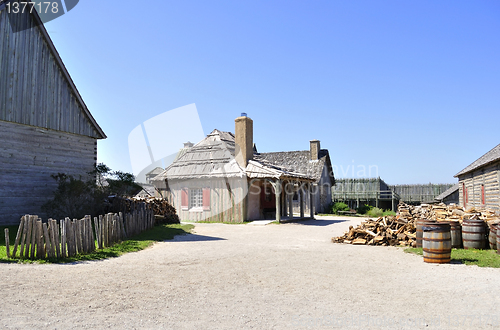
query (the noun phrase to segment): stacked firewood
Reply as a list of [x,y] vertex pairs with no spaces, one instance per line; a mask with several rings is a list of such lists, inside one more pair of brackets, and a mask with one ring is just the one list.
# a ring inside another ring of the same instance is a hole
[[157,217],[157,223],[180,223],[180,220],[177,215],[175,208],[171,205],[164,199],[152,197],[134,197],[132,201],[138,202],[142,202],[153,209],[155,215],[162,217],[161,219]]
[[398,206],[398,215],[381,217],[375,220],[371,219],[363,222],[355,228],[351,225],[348,232],[341,236],[332,238],[332,242],[337,243],[343,243],[356,245],[411,246],[416,240],[416,228],[414,224],[416,220],[421,219],[436,221],[456,221],[461,222],[466,219],[480,219],[485,221],[489,225],[500,223],[500,218],[493,210],[472,208],[466,210],[462,207],[453,204],[449,205],[441,204],[434,205],[424,204],[417,206],[408,205],[402,202]]
[[350,226],[349,231],[342,236],[331,239],[333,243],[343,243],[357,245],[370,245],[393,246],[399,245],[404,246],[411,245],[416,239],[415,228],[412,220],[408,222],[393,216],[385,216],[374,220],[370,219],[362,223],[357,227]]

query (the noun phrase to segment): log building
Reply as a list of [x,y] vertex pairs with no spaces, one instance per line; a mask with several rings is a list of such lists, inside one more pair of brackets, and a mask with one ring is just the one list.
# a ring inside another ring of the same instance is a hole
[[[97,140],[107,138],[89,111],[71,78],[40,19],[35,10],[22,14],[10,15],[3,9],[0,13],[0,225],[19,224],[20,217],[25,214],[43,215],[40,208],[52,195],[57,183],[50,175],[63,173],[77,177],[86,175],[95,168],[97,156]],[[22,27],[21,31],[13,33],[10,22]]]
[[475,161],[457,174],[455,176],[459,181],[459,199],[460,205],[466,208],[474,207],[479,208],[483,207],[500,211],[500,144]]

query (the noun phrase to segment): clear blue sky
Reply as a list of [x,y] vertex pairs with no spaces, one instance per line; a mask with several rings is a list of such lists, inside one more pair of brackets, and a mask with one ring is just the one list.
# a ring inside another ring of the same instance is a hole
[[131,171],[127,138],[132,129],[153,116],[192,103],[196,104],[205,134],[215,129],[234,131],[234,119],[245,111],[254,121],[254,140],[260,152],[308,149],[310,139],[319,139],[323,148],[329,149],[332,162],[338,169],[336,177],[352,177],[352,165],[357,176],[361,166],[377,165],[379,175],[389,184],[455,182],[455,174],[499,143],[500,93],[500,2],[494,1],[156,1],[114,1],[82,0],[71,12],[45,25],[91,112],[109,137],[98,144],[98,160],[116,170]]

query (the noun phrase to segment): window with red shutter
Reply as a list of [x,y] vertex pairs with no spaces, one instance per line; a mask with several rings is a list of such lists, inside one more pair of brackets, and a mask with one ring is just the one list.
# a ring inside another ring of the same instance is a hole
[[209,188],[203,188],[203,210],[210,210],[211,202],[210,197],[211,189]]
[[182,188],[181,193],[181,209],[184,210],[188,210],[189,208],[189,199],[188,188]]

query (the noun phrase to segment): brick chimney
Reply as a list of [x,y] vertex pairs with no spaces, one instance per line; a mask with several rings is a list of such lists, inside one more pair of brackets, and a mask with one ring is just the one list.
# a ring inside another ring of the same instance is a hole
[[320,141],[318,140],[311,140],[310,143],[310,160],[317,160],[319,159],[320,145]]
[[235,131],[236,153],[236,160],[241,167],[246,168],[248,161],[253,158],[253,120],[247,117],[246,113],[242,113],[241,116],[235,119]]

